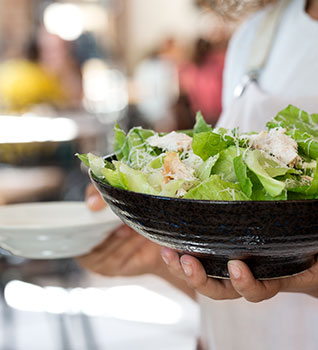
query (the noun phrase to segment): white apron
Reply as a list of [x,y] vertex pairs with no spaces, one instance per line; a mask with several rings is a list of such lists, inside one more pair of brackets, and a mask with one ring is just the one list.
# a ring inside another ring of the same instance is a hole
[[[204,349],[226,350],[318,350],[318,300],[305,295],[282,293],[271,299],[257,304],[250,303],[242,299],[230,301],[214,301],[198,294],[198,300],[201,306]],[[230,107],[222,114],[216,126],[230,129],[239,126],[240,132],[259,131],[264,129],[267,122],[281,110],[292,104],[310,113],[318,113],[318,96],[311,96],[290,98],[277,96],[272,96],[261,90],[257,83],[257,79],[266,62],[281,15],[290,0],[281,0],[278,5],[269,12],[261,25],[252,47],[248,64],[249,72],[243,79],[242,84],[236,90],[237,96]]]

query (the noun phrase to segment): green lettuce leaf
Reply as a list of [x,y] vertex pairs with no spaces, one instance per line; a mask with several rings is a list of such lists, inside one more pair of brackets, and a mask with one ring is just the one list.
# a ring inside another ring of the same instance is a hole
[[226,201],[241,200],[250,200],[241,190],[239,185],[234,183],[225,181],[221,179],[218,175],[212,175],[208,180],[204,181],[195,187],[189,190],[187,194],[183,197],[188,199],[209,200],[222,200]]
[[161,190],[161,185],[163,182],[163,176],[161,172],[162,171],[153,171],[153,172],[147,175],[147,180],[150,185],[158,191],[160,192]]
[[276,180],[270,176],[268,172],[268,168],[263,167],[266,162],[266,158],[262,152],[258,150],[249,151],[246,152],[245,161],[248,168],[256,175],[263,186],[267,192],[271,197],[277,197],[282,193],[286,186],[284,182]]
[[252,190],[253,186],[252,182],[247,174],[247,167],[244,161],[243,160],[243,156],[241,153],[238,157],[237,155],[233,160],[234,170],[237,178],[240,184],[242,191],[250,198],[252,194]]
[[270,201],[283,200],[287,200],[288,191],[285,189],[277,196],[272,196],[267,192],[258,178],[254,173],[248,170],[248,175],[252,183],[252,189],[251,200],[260,201]]
[[167,183],[162,185],[162,189],[159,195],[162,196],[171,197],[175,197],[176,194],[178,190],[182,187],[185,182],[184,180],[172,180]]
[[197,170],[196,171],[196,177],[197,177],[202,181],[203,181],[207,180],[210,176],[212,172],[212,169],[219,157],[219,154],[216,154],[216,155],[209,158],[201,164]]
[[89,164],[88,155],[86,154],[82,154],[76,153],[75,156],[77,156],[87,167],[91,166]]
[[315,170],[314,173],[313,179],[311,184],[307,190],[306,191],[306,195],[313,196],[314,198],[318,198],[318,163],[317,161],[317,165]]
[[212,131],[212,127],[211,126],[207,124],[202,115],[200,111],[196,113],[196,121],[193,129],[193,133],[209,132]]
[[126,136],[125,132],[121,129],[117,123],[116,122],[114,129],[115,134],[114,145],[114,151],[118,160],[127,160],[129,155],[129,151],[128,144],[126,140]]
[[223,180],[233,182],[238,182],[238,178],[237,178],[233,162],[235,157],[243,150],[235,146],[231,146],[219,152],[219,157],[216,163],[213,167],[212,169],[212,173],[220,176]]
[[217,154],[221,151],[225,149],[229,146],[234,143],[232,138],[227,138],[223,135],[218,134],[213,132],[202,132],[193,135],[192,148],[194,153],[203,159],[204,161],[213,156]]
[[94,175],[98,178],[103,178],[101,171],[104,168],[114,169],[114,167],[112,163],[106,160],[102,157],[97,156],[91,153],[83,154],[78,154],[77,152],[76,156],[87,166],[91,169]]
[[90,168],[96,177],[101,178],[103,177],[101,170],[106,167],[105,166],[104,158],[97,156],[91,153],[89,153],[87,154]]
[[114,187],[127,190],[127,188],[128,190],[125,179],[124,180],[121,174],[118,170],[119,169],[114,170],[107,168],[105,168],[101,170],[101,171],[104,177],[108,184]]
[[128,190],[147,194],[158,194],[158,191],[149,184],[147,180],[147,175],[143,172],[142,171],[130,168],[129,166],[121,162],[116,162],[116,168],[120,175],[123,184]]

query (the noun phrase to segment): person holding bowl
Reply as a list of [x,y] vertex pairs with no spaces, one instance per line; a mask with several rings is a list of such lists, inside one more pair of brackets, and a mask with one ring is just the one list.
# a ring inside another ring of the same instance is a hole
[[[293,104],[311,113],[318,112],[318,46],[314,45],[318,36],[318,0],[280,0],[278,1],[254,1],[260,4],[268,3],[266,7],[252,16],[239,28],[230,41],[225,64],[223,94],[223,113],[217,125],[228,128],[237,127],[243,132],[263,130],[267,121],[288,104]],[[211,331],[211,322],[214,304],[207,299],[222,300],[242,298],[253,303],[270,299],[281,292],[303,293],[318,298],[318,264],[316,263],[308,270],[298,275],[285,278],[262,281],[256,280],[245,263],[241,261],[228,261],[230,280],[221,280],[208,277],[200,262],[190,255],[179,256],[174,250],[160,247],[127,228],[123,228],[88,255],[79,259],[80,263],[86,268],[104,275],[134,275],[146,273],[153,273],[166,279],[190,295],[195,291],[202,308],[208,341],[207,348],[212,349],[214,341]],[[87,202],[91,209],[97,210],[105,205],[96,190],[90,187],[87,197]],[[216,11],[218,6],[228,9],[235,5],[241,8],[242,3],[223,2],[214,2]],[[286,338],[279,348],[291,348],[291,344]],[[273,303],[273,307],[266,303],[267,313],[274,310],[277,304]],[[164,263],[158,258],[161,253]]]

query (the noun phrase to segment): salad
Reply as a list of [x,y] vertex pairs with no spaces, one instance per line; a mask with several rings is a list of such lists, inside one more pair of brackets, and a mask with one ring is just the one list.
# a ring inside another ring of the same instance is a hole
[[132,128],[127,134],[116,124],[114,129],[115,133],[114,151],[117,160],[108,161],[91,153],[77,155],[91,170],[93,175],[100,181],[121,189],[153,195],[188,199],[229,201],[236,200],[282,200],[313,199],[318,198],[318,114],[309,114],[290,104],[286,109],[279,112],[266,126],[267,130],[257,133],[240,134],[239,129],[228,130],[223,128],[213,128],[206,123],[202,115],[198,112],[193,130],[181,132],[159,133],[139,127]]

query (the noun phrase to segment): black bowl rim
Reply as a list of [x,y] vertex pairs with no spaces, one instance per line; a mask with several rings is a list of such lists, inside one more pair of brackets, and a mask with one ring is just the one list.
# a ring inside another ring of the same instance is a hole
[[[133,193],[139,196],[158,200],[179,202],[190,203],[198,203],[208,205],[206,204],[223,205],[243,205],[247,203],[255,203],[259,204],[262,203],[266,204],[271,203],[274,205],[285,203],[291,204],[314,203],[318,202],[318,199],[312,199],[290,200],[277,200],[273,201],[269,200],[242,200],[234,201],[212,200],[201,200],[180,198],[163,196],[153,195],[132,191],[127,190],[118,188],[105,183],[96,178],[93,173],[89,167],[88,172],[90,179],[103,187],[113,189],[119,192],[124,193]],[[106,160],[115,156],[117,156],[113,153],[102,157]]]

